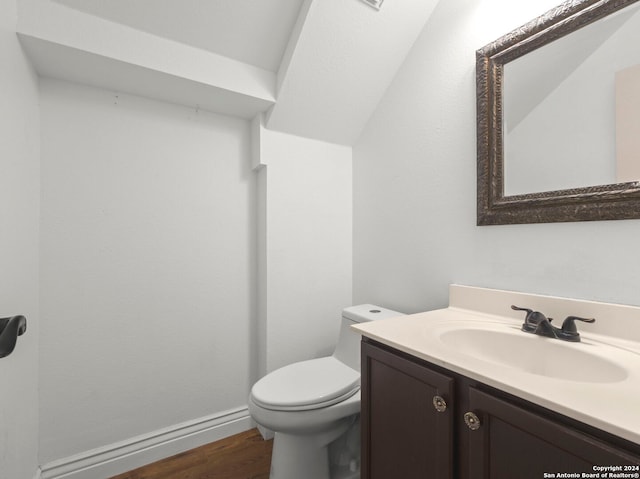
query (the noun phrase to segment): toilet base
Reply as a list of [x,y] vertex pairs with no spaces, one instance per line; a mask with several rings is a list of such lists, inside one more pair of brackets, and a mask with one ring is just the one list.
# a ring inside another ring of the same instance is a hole
[[272,456],[270,479],[330,479],[329,471],[328,446],[319,446],[313,436],[296,436],[280,433],[275,434]]
[[329,463],[329,444],[347,431],[353,423],[353,417],[348,417],[337,422],[331,429],[319,434],[300,435],[275,432],[272,454],[270,479],[331,479]]

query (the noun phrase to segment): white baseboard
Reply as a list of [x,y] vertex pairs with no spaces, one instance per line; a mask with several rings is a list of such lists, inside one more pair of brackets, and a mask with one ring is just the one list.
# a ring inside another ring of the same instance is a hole
[[105,479],[159,460],[247,430],[255,426],[246,406],[169,427],[123,441],[51,462],[41,466],[40,479]]

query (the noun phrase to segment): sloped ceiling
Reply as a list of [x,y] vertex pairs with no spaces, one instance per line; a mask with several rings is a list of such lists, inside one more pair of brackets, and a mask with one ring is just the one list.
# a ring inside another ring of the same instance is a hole
[[278,70],[286,46],[304,0],[91,0],[55,0],[57,3],[156,35],[215,53],[274,72]]
[[285,59],[281,67],[276,104],[271,108],[266,125],[269,128],[303,136],[346,145],[354,144],[429,18],[438,0],[386,0],[379,12],[360,0],[314,0],[306,14],[303,27],[295,41],[295,47]]
[[438,0],[386,0],[379,11],[360,0],[180,0],[53,0],[58,4],[112,22],[248,64],[277,74],[276,101],[267,114],[266,128],[334,143],[350,145],[355,142],[428,19]]

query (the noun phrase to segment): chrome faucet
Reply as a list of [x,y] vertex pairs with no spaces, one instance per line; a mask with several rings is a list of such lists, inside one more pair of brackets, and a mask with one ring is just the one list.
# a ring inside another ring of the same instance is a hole
[[573,342],[580,342],[580,336],[574,321],[581,321],[589,323],[595,322],[595,318],[583,318],[575,316],[568,316],[563,322],[561,328],[557,328],[551,324],[553,318],[548,318],[540,312],[512,305],[511,307],[513,310],[526,311],[525,320],[521,328],[525,332],[536,334],[542,336]]

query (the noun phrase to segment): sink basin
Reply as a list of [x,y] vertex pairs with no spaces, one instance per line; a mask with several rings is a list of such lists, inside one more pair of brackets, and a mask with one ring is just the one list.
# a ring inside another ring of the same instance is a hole
[[454,328],[446,328],[438,334],[442,343],[460,353],[485,361],[516,369],[526,373],[570,381],[598,383],[611,383],[623,381],[628,375],[625,368],[603,356],[608,354],[606,350],[617,351],[615,347],[582,343],[568,343],[523,332],[518,329],[506,326],[485,328],[465,326]]

